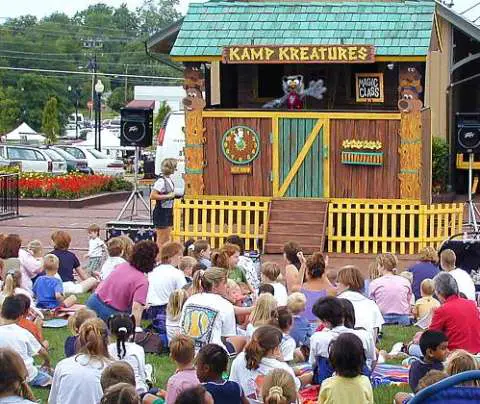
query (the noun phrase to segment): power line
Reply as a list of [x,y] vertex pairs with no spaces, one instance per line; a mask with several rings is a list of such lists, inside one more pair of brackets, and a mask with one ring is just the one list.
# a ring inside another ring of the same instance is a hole
[[[0,49],[0,52],[19,54],[39,55],[50,56],[62,55],[69,56],[76,56],[74,55],[84,56],[88,52],[80,53],[55,53],[35,52],[17,51],[2,49]],[[97,56],[99,57],[105,55],[122,55],[126,53],[125,51],[119,52],[105,52],[101,51],[103,52],[98,52]],[[128,52],[128,54],[145,54],[145,52],[143,51],[130,51],[132,52]],[[18,44],[18,42],[8,42],[10,43],[14,43]],[[5,41],[0,42],[5,44]]]
[[114,77],[142,78],[147,79],[153,79],[172,80],[176,81],[183,80],[183,77],[172,77],[158,76],[136,75],[118,73],[82,72],[66,70],[45,69],[31,68],[21,68],[6,66],[0,66],[0,70],[10,70],[17,71],[34,72],[53,73],[57,73],[79,75],[86,75],[91,76],[96,74],[97,76]]

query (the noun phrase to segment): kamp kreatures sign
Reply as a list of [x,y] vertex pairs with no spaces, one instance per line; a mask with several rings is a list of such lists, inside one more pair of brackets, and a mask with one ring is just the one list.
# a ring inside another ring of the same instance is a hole
[[264,46],[257,45],[253,46],[233,46],[224,48],[223,55],[223,62],[231,64],[292,63],[373,63],[375,60],[375,48],[371,45],[336,45],[314,46]]

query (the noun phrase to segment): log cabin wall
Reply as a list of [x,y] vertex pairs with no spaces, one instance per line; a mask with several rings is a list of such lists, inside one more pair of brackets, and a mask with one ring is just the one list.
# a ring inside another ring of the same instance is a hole
[[[272,166],[272,151],[271,142],[272,122],[270,118],[247,119],[243,118],[204,118],[204,126],[206,130],[205,157],[206,165],[204,172],[205,194],[210,195],[241,196],[272,196],[271,174]],[[252,170],[251,174],[231,174],[231,168],[233,164],[224,157],[221,147],[221,142],[224,134],[228,129],[238,125],[242,125],[251,128],[259,135],[261,144],[260,152],[257,158],[251,163]]]
[[[332,119],[330,125],[330,196],[334,198],[361,198],[394,199],[400,197],[400,185],[398,177],[399,171],[400,121],[394,120],[362,120],[354,119],[340,120]],[[341,162],[342,142],[346,140],[369,140],[382,142],[384,154],[384,161],[382,166],[348,165]]]

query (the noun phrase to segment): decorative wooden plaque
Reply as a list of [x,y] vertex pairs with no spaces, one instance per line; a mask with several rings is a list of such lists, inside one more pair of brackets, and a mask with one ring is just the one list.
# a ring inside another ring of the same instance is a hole
[[373,103],[384,103],[384,86],[383,73],[357,73],[355,76],[356,102]]

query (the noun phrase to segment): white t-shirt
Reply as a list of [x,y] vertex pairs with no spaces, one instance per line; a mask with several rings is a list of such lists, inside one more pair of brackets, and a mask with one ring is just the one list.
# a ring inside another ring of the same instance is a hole
[[177,335],[181,333],[180,320],[181,319],[173,320],[167,314],[166,321],[166,329],[168,342],[170,343],[171,339],[172,339]]
[[260,281],[257,269],[254,263],[251,258],[241,255],[238,261],[237,266],[241,268],[245,274],[247,280],[254,290],[257,290],[260,285]]
[[248,398],[259,399],[262,395],[257,395],[257,391],[260,392],[260,386],[257,385],[256,381],[257,377],[261,375],[265,376],[275,369],[283,369],[289,373],[294,377],[295,383],[298,391],[300,387],[301,383],[295,375],[293,369],[285,363],[273,358],[264,357],[260,362],[258,368],[254,370],[247,369],[246,364],[245,352],[241,352],[232,362],[229,380],[237,382],[242,388],[245,394]]
[[10,396],[6,397],[0,398],[0,404],[35,404],[35,402],[25,399],[19,396]]
[[100,276],[102,280],[105,280],[108,276],[115,268],[117,266],[121,264],[126,263],[125,259],[121,257],[108,257],[102,266]]
[[161,264],[153,269],[153,271],[148,274],[148,278],[149,284],[147,298],[147,303],[153,306],[161,306],[167,304],[171,293],[177,289],[179,289],[186,285],[186,281],[184,273],[171,265],[165,264]]
[[279,306],[283,306],[287,305],[288,296],[287,291],[284,285],[278,282],[274,282],[270,284],[273,286],[274,290],[274,296],[277,302],[278,307]]
[[104,370],[110,363],[110,361],[101,361],[86,355],[80,354],[62,360],[57,364],[54,374],[48,402],[50,404],[98,404],[103,396],[103,392],[100,382],[101,375]]
[[282,342],[281,343],[280,347],[284,361],[288,362],[293,361],[294,357],[294,353],[296,348],[296,343],[294,339],[289,335],[287,334],[283,334]]
[[458,267],[448,273],[453,276],[457,283],[459,291],[465,294],[468,299],[475,301],[475,286],[472,279],[468,273],[462,269],[459,268]]
[[102,257],[105,244],[99,237],[97,237],[93,239],[89,239],[89,244],[88,257],[93,258],[97,258]]
[[0,325],[0,348],[9,348],[15,351],[22,357],[28,372],[28,380],[29,382],[37,376],[38,370],[34,365],[34,361],[33,356],[37,355],[41,349],[41,345],[30,332],[16,324]]
[[310,352],[309,361],[313,366],[316,362],[316,357],[320,356],[328,359],[329,354],[328,350],[331,342],[337,338],[340,334],[348,332],[357,335],[360,339],[364,348],[367,360],[369,364],[375,357],[375,347],[369,333],[363,330],[356,330],[350,329],[342,325],[343,326],[337,326],[330,330],[324,330],[316,332],[310,337]]
[[199,293],[188,298],[183,307],[180,322],[182,333],[191,337],[195,340],[196,347],[200,348],[205,345],[210,343],[214,343],[219,345],[226,349],[221,337],[236,336],[236,324],[233,304],[218,294],[210,293]]
[[113,343],[108,346],[108,350],[111,357],[116,360],[120,360],[128,363],[133,368],[135,376],[136,385],[136,389],[139,394],[144,393],[148,391],[148,387],[146,381],[147,377],[145,367],[145,353],[143,347],[135,343],[131,342],[125,343],[126,353],[123,359],[120,359],[118,355],[116,343]]
[[[164,195],[175,191],[173,181],[169,178],[161,176],[156,182],[155,182],[152,188],[161,194]],[[173,208],[174,200],[172,199],[171,200],[167,200],[155,201],[163,208]]]
[[251,336],[252,338],[254,332],[258,327],[253,325],[252,323],[249,323],[246,328],[246,332],[245,334],[249,340],[250,338],[251,340]]
[[355,328],[363,328],[374,335],[374,329],[376,328],[380,329],[384,323],[384,319],[378,306],[374,301],[364,296],[360,293],[348,290],[347,290],[338,295],[339,298],[343,298],[348,300],[354,305],[355,319]]

